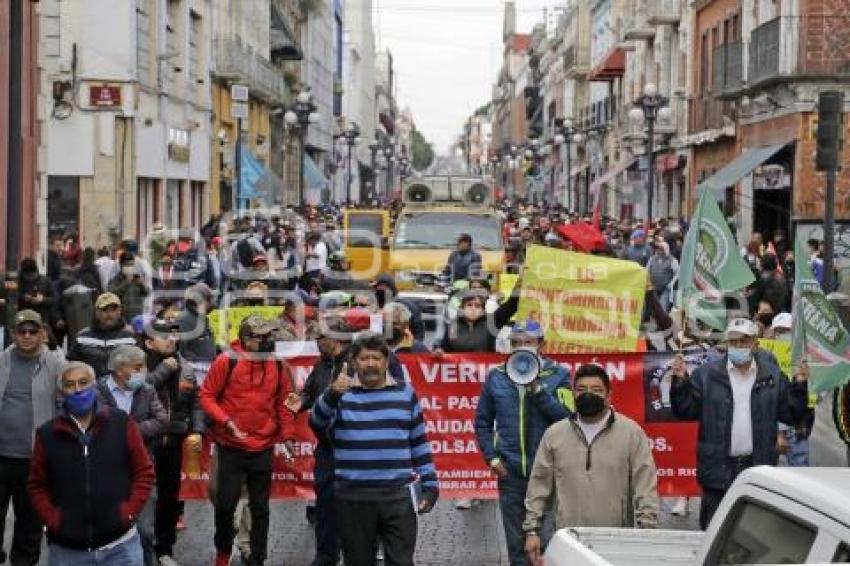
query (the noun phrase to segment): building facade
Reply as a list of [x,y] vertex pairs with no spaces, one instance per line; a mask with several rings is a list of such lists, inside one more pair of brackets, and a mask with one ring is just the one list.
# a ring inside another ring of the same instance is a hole
[[48,118],[44,131],[47,142],[47,221],[52,231],[78,234],[83,244],[97,247],[110,244],[122,238],[144,239],[152,224],[158,221],[170,228],[198,229],[210,207],[210,175],[211,105],[209,79],[212,21],[212,0],[154,0],[62,2],[47,0],[41,2],[40,59],[50,98],[46,103]]

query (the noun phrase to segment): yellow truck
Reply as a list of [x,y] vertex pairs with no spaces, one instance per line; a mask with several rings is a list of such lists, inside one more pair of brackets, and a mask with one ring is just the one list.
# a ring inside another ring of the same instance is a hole
[[458,236],[465,233],[472,237],[474,247],[482,256],[482,273],[490,279],[492,288],[496,288],[499,274],[504,271],[505,264],[501,219],[492,205],[492,188],[479,178],[469,177],[439,176],[421,178],[409,184],[403,193],[405,205],[397,220],[390,247],[389,270],[394,276],[399,290],[433,290],[452,250],[456,248]]

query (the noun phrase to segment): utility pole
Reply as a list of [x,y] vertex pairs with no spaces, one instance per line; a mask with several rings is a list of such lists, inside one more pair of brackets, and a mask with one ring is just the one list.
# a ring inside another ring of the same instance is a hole
[[820,92],[818,103],[818,116],[816,166],[817,171],[826,171],[826,198],[824,204],[823,280],[822,287],[825,293],[831,293],[835,287],[834,258],[835,204],[835,193],[837,172],[840,168],[840,159],[843,142],[843,125],[844,97],[843,92],[837,91]]

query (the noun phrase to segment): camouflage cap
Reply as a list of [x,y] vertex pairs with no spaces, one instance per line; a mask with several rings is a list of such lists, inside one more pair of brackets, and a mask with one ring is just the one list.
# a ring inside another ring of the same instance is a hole
[[15,325],[16,327],[26,323],[34,324],[40,327],[43,327],[43,321],[41,315],[36,311],[29,309],[25,309],[18,312],[15,317]]

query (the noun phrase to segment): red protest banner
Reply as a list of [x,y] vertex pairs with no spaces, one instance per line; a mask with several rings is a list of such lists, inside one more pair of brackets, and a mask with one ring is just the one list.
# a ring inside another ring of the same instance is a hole
[[[489,370],[504,362],[502,354],[447,354],[438,361],[429,355],[400,355],[409,382],[413,384],[421,403],[443,498],[496,498],[498,484],[479,453],[473,426],[475,411],[482,386]],[[557,355],[552,358],[573,370],[582,364],[592,362],[602,364],[611,377],[614,409],[641,423],[647,433],[658,469],[659,493],[663,496],[694,496],[699,494],[695,473],[695,452],[696,424],[677,422],[659,394],[663,374],[673,355],[664,354],[623,353],[600,355]],[[314,437],[307,423],[307,413],[301,413],[297,419],[297,442],[293,461],[287,462],[281,444],[276,448],[273,466],[272,498],[297,499],[312,498]],[[206,443],[200,462],[184,461],[184,478],[180,496],[189,499],[205,498],[213,448]],[[298,389],[302,387],[315,362],[314,358],[289,359]]]

